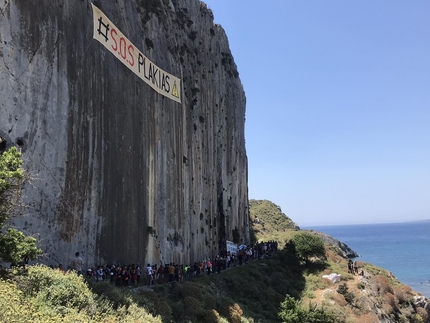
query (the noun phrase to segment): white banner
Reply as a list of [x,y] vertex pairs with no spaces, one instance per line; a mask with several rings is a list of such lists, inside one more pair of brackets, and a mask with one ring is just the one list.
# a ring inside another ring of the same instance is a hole
[[125,65],[146,83],[159,93],[177,102],[181,103],[181,80],[159,68],[137,49],[111,21],[106,17],[102,11],[92,4],[94,20],[94,26],[93,37],[101,43],[116,57]]

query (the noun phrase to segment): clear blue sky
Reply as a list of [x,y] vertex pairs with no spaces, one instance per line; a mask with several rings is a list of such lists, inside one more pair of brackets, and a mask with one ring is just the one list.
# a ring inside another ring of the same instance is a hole
[[253,199],[267,199],[279,205],[285,213],[301,226],[341,224],[399,222],[430,218],[430,0],[363,0],[357,1],[333,0],[319,1],[291,0],[249,1],[239,0],[207,0],[208,7],[212,9],[216,22],[225,28],[247,97],[246,128],[246,145],[249,162],[249,197]]

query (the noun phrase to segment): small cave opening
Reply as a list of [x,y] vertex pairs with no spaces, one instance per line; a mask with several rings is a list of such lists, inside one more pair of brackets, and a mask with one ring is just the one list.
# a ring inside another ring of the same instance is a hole
[[7,141],[2,137],[0,137],[0,152],[2,152],[6,150],[7,145]]
[[23,147],[24,146],[24,142],[22,138],[17,138],[16,141],[16,145],[20,147]]

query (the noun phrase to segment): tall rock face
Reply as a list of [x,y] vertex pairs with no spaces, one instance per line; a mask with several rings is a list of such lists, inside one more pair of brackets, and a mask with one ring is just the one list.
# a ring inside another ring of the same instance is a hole
[[30,234],[38,235],[41,247],[45,253],[43,261],[50,264],[65,263],[79,250],[87,266],[102,263],[172,262],[185,263],[215,255],[228,239],[243,243],[249,242],[249,219],[247,181],[247,161],[244,136],[245,96],[225,33],[214,21],[213,13],[204,3],[197,0],[104,0],[93,2],[145,56],[160,68],[182,80],[180,104],[154,91],[93,37],[93,14],[90,1],[0,0],[0,135],[4,140],[0,147],[2,151],[15,144],[21,148],[26,169],[35,179],[24,188],[24,216],[15,219],[13,224]]

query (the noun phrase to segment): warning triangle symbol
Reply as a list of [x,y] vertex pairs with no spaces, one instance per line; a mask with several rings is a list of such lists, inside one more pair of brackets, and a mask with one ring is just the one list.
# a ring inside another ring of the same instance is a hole
[[179,98],[179,95],[178,88],[175,80],[172,91],[172,95],[178,98]]

